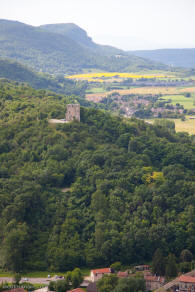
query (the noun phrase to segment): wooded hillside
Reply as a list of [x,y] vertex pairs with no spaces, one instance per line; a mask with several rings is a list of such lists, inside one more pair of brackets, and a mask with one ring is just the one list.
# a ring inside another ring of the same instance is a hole
[[195,246],[194,222],[195,184],[195,146],[193,138],[186,133],[175,133],[173,124],[160,125],[153,126],[136,119],[124,120],[120,117],[112,116],[98,109],[81,108],[81,122],[53,125],[48,122],[49,118],[64,118],[66,104],[75,102],[75,98],[54,94],[41,89],[37,91],[25,85],[4,81],[0,81],[0,88],[0,234],[1,250],[0,257],[2,266],[15,271],[48,269],[58,271],[70,270],[76,266],[107,266],[116,261],[120,261],[124,264],[141,263],[150,261],[155,250],[160,247],[166,255],[171,252],[178,256],[183,249],[188,248],[193,254]]

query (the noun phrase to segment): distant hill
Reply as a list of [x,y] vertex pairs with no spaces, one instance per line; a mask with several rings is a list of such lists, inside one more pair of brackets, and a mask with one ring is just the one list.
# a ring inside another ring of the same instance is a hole
[[[134,71],[144,69],[166,69],[166,66],[155,62],[146,60],[142,58],[130,55],[124,53],[119,55],[107,53],[97,53],[97,50],[90,49],[90,39],[86,40],[87,38],[82,29],[80,32],[80,41],[78,41],[78,29],[76,34],[71,38],[63,33],[63,29],[61,29],[61,33],[46,31],[41,27],[35,27],[15,21],[4,20],[0,20],[0,57],[5,58],[10,58],[18,61],[31,67],[37,71],[46,72],[54,74],[61,73],[69,73],[80,72],[84,69],[94,68],[109,71]],[[72,29],[69,29],[67,34],[71,34]],[[87,44],[82,44],[82,42]]]
[[133,54],[139,57],[146,58],[150,59],[157,62],[161,62],[165,64],[170,65],[177,67],[191,68],[195,68],[195,48],[191,48],[193,49],[166,49],[150,50],[130,51],[128,53]]
[[70,38],[75,41],[80,45],[83,46],[88,49],[92,50],[97,53],[104,55],[109,55],[118,54],[127,55],[125,54],[127,53],[122,50],[112,47],[113,46],[100,45],[93,42],[92,38],[88,36],[86,31],[77,25],[73,23],[63,23],[59,24],[53,24],[41,25],[40,27],[41,29],[55,33],[57,33]]

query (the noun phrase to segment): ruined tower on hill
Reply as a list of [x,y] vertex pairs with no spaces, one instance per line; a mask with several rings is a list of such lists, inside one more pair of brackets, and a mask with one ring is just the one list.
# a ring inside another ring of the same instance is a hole
[[67,109],[65,118],[67,122],[76,120],[80,122],[80,104],[67,104]]

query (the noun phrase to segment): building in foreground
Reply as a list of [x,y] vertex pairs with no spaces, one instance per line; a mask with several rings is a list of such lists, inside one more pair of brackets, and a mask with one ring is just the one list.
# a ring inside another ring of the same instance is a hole
[[181,275],[179,278],[179,292],[194,292],[195,290],[195,277],[191,276]]
[[144,277],[146,285],[146,290],[148,291],[155,290],[159,288],[164,285],[165,281],[165,278],[163,277],[157,276],[148,275],[144,276]]
[[91,282],[95,282],[102,278],[103,276],[103,275],[107,274],[108,275],[112,273],[112,272],[111,268],[103,268],[101,269],[91,270],[90,279],[91,277]]

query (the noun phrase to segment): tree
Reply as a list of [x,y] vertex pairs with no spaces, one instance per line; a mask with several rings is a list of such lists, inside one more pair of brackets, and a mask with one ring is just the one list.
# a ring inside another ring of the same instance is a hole
[[184,251],[183,249],[180,255],[180,260],[183,262],[191,262],[192,258],[192,254],[188,249],[184,249]]
[[58,292],[65,292],[70,288],[69,283],[65,280],[58,280],[56,283],[55,287],[55,291]]
[[105,275],[97,282],[98,292],[108,292],[113,291],[116,286],[118,282],[118,279],[116,275],[112,274],[110,275]]
[[165,258],[164,258],[162,250],[160,248],[156,250],[153,257],[152,264],[152,269],[153,273],[158,274],[156,275],[163,276],[165,273]]
[[4,259],[6,267],[11,270],[17,273],[23,271],[25,266],[25,257],[27,252],[28,244],[29,237],[26,224],[25,223],[21,224],[16,224],[14,221],[13,224],[12,229],[8,232],[6,237],[3,243],[3,247]]
[[175,255],[171,254],[169,254],[166,261],[166,265],[165,274],[167,278],[172,278],[177,276],[177,267]]
[[191,269],[191,263],[187,262],[183,262],[179,264],[179,269],[181,273],[186,273],[190,271]]
[[117,262],[113,263],[110,267],[110,268],[114,269],[114,271],[120,271],[122,267],[121,262]]
[[83,275],[82,277],[81,270],[79,268],[75,268],[71,273],[71,280],[73,288],[76,288],[82,283],[83,279]]
[[14,278],[14,283],[17,285],[19,285],[19,283],[21,279],[21,274],[20,273],[16,273],[15,272],[14,276],[13,280]]
[[159,126],[160,127],[165,128],[170,131],[174,133],[175,131],[175,123],[172,121],[164,119],[155,119],[154,124],[155,126]]
[[115,288],[113,292],[138,292],[145,291],[146,287],[145,286],[145,280],[143,278],[133,277],[129,277],[131,278],[127,278],[119,279],[118,284]]
[[50,281],[49,284],[48,289],[49,287],[49,291],[55,291],[56,283],[55,281]]
[[70,287],[69,283],[66,279],[64,280],[52,281],[50,282],[48,287],[50,291],[61,292],[65,292],[70,289]]

